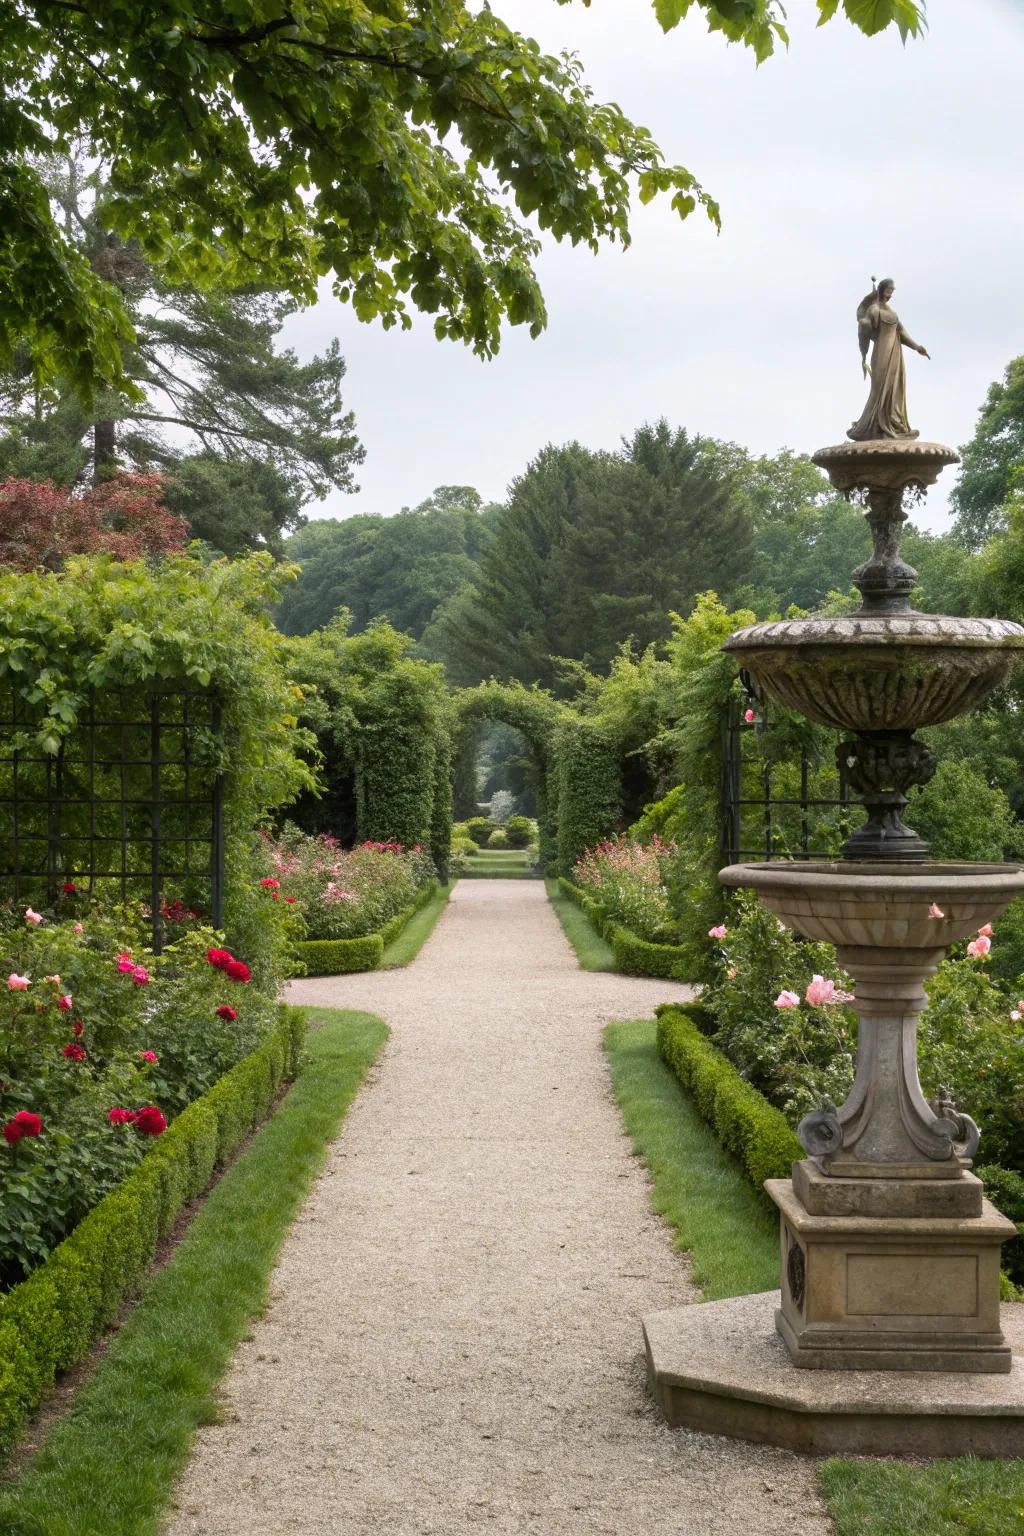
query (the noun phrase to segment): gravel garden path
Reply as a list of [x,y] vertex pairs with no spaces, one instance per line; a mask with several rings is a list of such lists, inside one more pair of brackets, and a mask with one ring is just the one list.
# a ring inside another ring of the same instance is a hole
[[656,1003],[686,994],[677,984],[580,971],[539,881],[463,881],[422,953],[408,969],[292,983],[294,1001],[378,1012],[393,1035],[354,1107],[275,1269],[271,1303],[225,1379],[223,1422],[203,1430],[190,1469],[179,1487],[165,1536],[577,1536],[823,1536],[832,1529],[818,1498],[813,1465],[783,1452],[667,1429],[646,1398],[639,1321],[644,1312],[698,1299],[662,1226],[649,1210],[643,1166],[631,1155],[610,1090],[599,1036],[608,1019],[649,1016]]

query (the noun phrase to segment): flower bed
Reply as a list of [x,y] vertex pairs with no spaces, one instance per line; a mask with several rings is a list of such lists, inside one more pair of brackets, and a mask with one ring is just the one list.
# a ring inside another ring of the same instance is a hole
[[[278,1008],[266,1039],[175,1119],[143,1159],[80,1223],[32,1274],[0,1298],[0,1453],[9,1449],[22,1425],[59,1373],[73,1366],[112,1321],[154,1257],[158,1240],[168,1233],[185,1205],[204,1191],[218,1165],[223,1166],[254,1127],[267,1115],[281,1086],[295,1076],[306,1022],[297,1010]],[[135,1134],[127,1123],[116,1134]]]
[[689,977],[689,953],[685,948],[674,944],[646,940],[631,932],[615,919],[602,903],[572,881],[560,876],[559,887],[585,914],[611,946],[617,971],[626,974],[684,981]]
[[586,850],[576,862],[573,878],[576,885],[602,908],[607,917],[641,940],[651,943],[671,943],[677,935],[665,879],[667,866],[676,854],[675,845],[656,836],[644,845],[623,834]]
[[217,943],[217,935],[197,923],[177,922],[173,940],[158,957],[147,950],[148,922],[141,908],[91,909],[69,888],[58,912],[11,914],[0,936],[0,1092],[0,1291],[32,1271],[105,1195],[130,1174],[175,1117],[258,1045],[275,1024],[276,973],[266,988],[253,982],[249,965]]
[[435,879],[420,888],[413,903],[390,919],[380,931],[356,938],[296,941],[294,948],[297,960],[309,977],[356,973],[376,969],[381,965],[385,951],[415,914],[431,900],[440,888]]

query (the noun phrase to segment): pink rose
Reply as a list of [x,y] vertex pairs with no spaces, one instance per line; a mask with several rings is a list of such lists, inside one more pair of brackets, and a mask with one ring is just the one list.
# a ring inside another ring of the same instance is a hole
[[140,964],[132,967],[131,973],[134,984],[139,986],[148,984],[150,980],[150,976],[146,967]]
[[817,1007],[837,1003],[848,1003],[853,1001],[853,995],[840,990],[832,980],[824,978],[816,973],[808,985],[805,994],[806,1001],[812,1006]]
[[717,940],[724,940],[728,934],[728,927],[724,924],[720,924],[713,927],[708,930],[708,936]]
[[751,724],[755,722],[757,717],[755,711],[751,708],[746,708],[743,718],[746,723]]
[[44,921],[42,915],[36,912],[29,906],[24,915],[26,920],[36,927]]
[[774,1002],[774,1007],[779,1010],[798,1008],[800,1004],[800,1000],[799,995],[792,991],[787,989],[783,989]]
[[993,935],[993,930],[992,925],[989,923],[979,928],[978,933],[979,937],[984,937],[991,938]]
[[76,934],[80,934],[84,932],[84,925],[80,922],[76,922],[73,926],[73,930]]
[[139,1059],[149,1064],[155,1064],[160,1060],[158,1056],[153,1050],[146,1050],[139,1052]]
[[30,977],[12,972],[7,979],[7,983],[9,990],[13,991],[20,990],[26,990],[30,985]]
[[968,944],[966,952],[969,957],[976,958],[981,958],[987,956],[991,948],[991,940],[987,935],[981,934]]
[[72,1011],[73,1005],[72,994],[66,994],[58,997],[58,1008],[63,1011]]
[[117,970],[123,974],[128,974],[134,971],[135,964],[129,951],[125,951],[118,954],[116,958],[116,962]]

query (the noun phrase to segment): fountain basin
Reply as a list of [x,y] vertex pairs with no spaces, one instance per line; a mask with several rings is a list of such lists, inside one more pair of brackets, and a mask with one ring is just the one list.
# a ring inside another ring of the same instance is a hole
[[[1015,865],[925,862],[895,873],[891,863],[868,861],[783,861],[731,865],[719,872],[722,885],[755,889],[762,904],[807,939],[829,941],[841,948],[916,949],[942,951],[954,942],[973,936],[981,926],[999,916],[1016,896],[1024,893],[1024,869]],[[943,917],[928,916],[933,903],[941,910]]]
[[911,488],[923,491],[934,483],[943,468],[960,462],[959,455],[945,444],[917,439],[880,438],[846,442],[821,449],[812,456],[813,462],[826,471],[833,486],[846,495],[859,491],[885,491],[902,492]]
[[768,695],[820,724],[854,732],[909,731],[948,720],[979,706],[1006,677],[1024,650],[1024,627],[1008,620],[936,616],[913,612],[895,614],[858,614],[760,623],[734,633],[723,645]]

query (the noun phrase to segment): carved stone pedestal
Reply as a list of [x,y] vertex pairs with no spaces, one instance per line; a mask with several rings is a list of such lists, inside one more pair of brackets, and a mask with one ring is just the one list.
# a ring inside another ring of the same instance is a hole
[[[793,1187],[800,1182],[821,1197],[838,1195],[834,1208],[841,1208],[852,1195],[854,1206],[871,1207],[874,1181],[826,1179],[808,1162],[794,1166],[794,1180],[769,1180],[765,1187],[780,1211],[782,1303],[775,1320],[795,1365],[817,1369],[1010,1372],[1011,1353],[1001,1331],[999,1308],[1000,1245],[1015,1233],[1015,1227],[982,1198],[980,1182],[966,1174],[960,1181],[878,1181],[883,1208],[893,1188],[904,1206],[920,1195],[925,1210],[945,1201],[948,1206],[977,1207],[977,1214],[812,1214]],[[856,1186],[851,1191],[829,1190],[832,1184]]]

